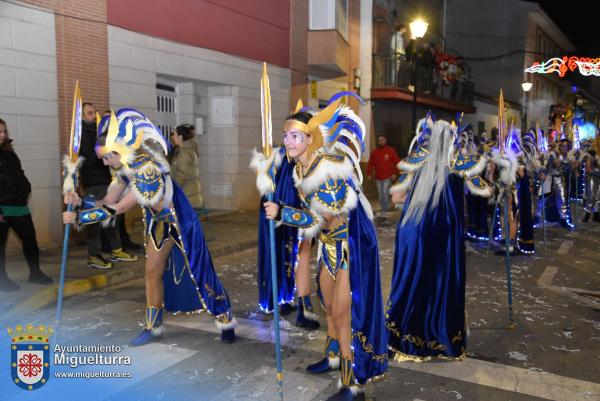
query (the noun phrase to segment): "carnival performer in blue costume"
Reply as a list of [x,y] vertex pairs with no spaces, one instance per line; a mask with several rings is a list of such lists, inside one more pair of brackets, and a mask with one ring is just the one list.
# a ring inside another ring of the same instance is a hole
[[[216,317],[216,324],[221,330],[221,340],[228,344],[235,340],[234,321],[228,296],[215,271],[199,220],[182,190],[169,176],[169,165],[165,157],[169,147],[160,132],[144,115],[132,109],[122,109],[109,117],[107,134],[99,136],[96,149],[97,154],[113,171],[114,178],[105,198],[101,200],[90,198],[81,199],[73,192],[65,194],[65,203],[79,206],[77,212],[64,212],[63,219],[66,224],[75,223],[81,226],[98,223],[110,224],[116,215],[124,213],[138,203],[144,214],[146,250],[146,309],[144,327],[140,334],[131,341],[131,345],[140,346],[161,337],[164,331],[163,320],[163,310],[175,313],[206,311]],[[101,128],[106,120],[98,124]]]
[[569,144],[568,140],[564,139],[559,142],[554,144],[553,148],[548,154],[546,165],[546,170],[551,182],[551,195],[547,199],[546,206],[547,210],[546,215],[547,220],[551,222],[558,222],[563,227],[570,230],[574,228],[572,223],[571,212],[569,202],[569,175],[570,168],[567,157]]
[[362,385],[383,377],[387,369],[386,337],[379,274],[379,260],[376,234],[372,219],[372,210],[361,189],[362,176],[359,163],[363,148],[365,132],[364,124],[350,108],[340,106],[340,99],[335,97],[326,108],[314,115],[304,112],[295,113],[285,122],[283,139],[288,155],[296,160],[294,180],[302,202],[301,209],[269,201],[264,204],[267,218],[274,219],[280,224],[296,226],[304,239],[318,238],[318,254],[317,258],[319,291],[327,316],[327,340],[324,358],[306,369],[312,373],[321,373],[335,370],[340,363],[342,389],[329,400],[351,400],[361,396]]
[[400,178],[401,182],[392,187],[392,200],[395,204],[403,196],[403,192],[408,191],[404,213],[397,227],[391,295],[387,305],[386,324],[389,334],[389,353],[396,360],[426,360],[436,357],[458,358],[463,356],[466,343],[465,310],[464,185],[477,190],[482,195],[486,190],[489,197],[493,191],[479,175],[486,165],[486,159],[478,155],[464,154],[456,149],[456,128],[445,121],[437,121],[428,125],[431,132],[428,149],[420,149],[424,160],[413,159],[409,163],[421,165]]
[[[487,212],[488,208],[487,189],[481,195],[477,193],[477,189],[473,191],[469,190],[466,193],[466,200],[468,219],[468,225],[465,232],[468,239],[472,241],[488,241],[488,229]],[[474,144],[472,128],[469,123],[462,129],[466,140],[466,146],[463,147],[463,152],[470,154],[478,154],[482,156],[487,152],[486,146],[487,142],[487,137],[483,135],[478,145]],[[480,174],[485,177],[485,169]]]
[[597,138],[593,144],[589,141],[583,143],[585,154],[583,161],[585,176],[584,206],[585,214],[582,222],[588,222],[591,216],[594,222],[600,222],[600,161],[597,152],[600,144],[598,143],[599,139]]
[[524,134],[521,141],[521,147],[522,151],[521,160],[522,165],[517,172],[517,203],[519,211],[519,222],[518,239],[517,243],[519,251],[525,254],[531,254],[535,252],[535,245],[533,233],[533,205],[534,181],[540,169],[539,152],[536,143],[535,135],[531,131]]
[[[273,311],[271,283],[271,275],[268,222],[262,205],[266,200],[266,195],[274,190],[271,182],[275,182],[275,189],[274,198],[275,202],[286,204],[296,208],[300,208],[300,199],[293,180],[293,170],[296,162],[287,155],[285,147],[275,148],[270,158],[266,160],[262,153],[255,152],[250,166],[257,174],[257,187],[261,195],[261,205],[259,213],[258,283],[259,295],[259,306],[262,311],[269,314]],[[289,314],[293,309],[292,304],[296,290],[298,298],[298,307],[295,325],[310,330],[317,330],[320,326],[317,316],[313,311],[310,293],[310,240],[302,241],[298,234],[298,227],[284,225],[277,228],[275,232],[276,255],[278,278],[278,298],[282,315]],[[296,111],[304,109],[303,104],[299,102]],[[273,181],[269,175],[271,171],[275,171],[275,176]]]

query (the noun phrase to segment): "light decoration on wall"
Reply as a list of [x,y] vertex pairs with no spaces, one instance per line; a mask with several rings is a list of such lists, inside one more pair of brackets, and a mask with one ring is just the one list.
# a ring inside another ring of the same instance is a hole
[[548,74],[556,72],[560,77],[564,77],[567,72],[573,72],[577,69],[582,76],[600,76],[600,58],[594,58],[571,56],[572,57],[563,56],[562,58],[556,57],[550,59],[542,62],[534,62],[532,66],[531,66],[524,70],[529,73],[535,73]]

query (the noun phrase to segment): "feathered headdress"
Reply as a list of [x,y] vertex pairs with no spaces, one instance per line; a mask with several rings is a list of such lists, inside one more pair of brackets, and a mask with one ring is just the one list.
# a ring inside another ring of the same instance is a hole
[[[161,146],[164,154],[168,154],[169,149],[169,145],[159,129],[143,114],[133,109],[126,108],[119,110],[116,114],[112,110],[110,117],[106,116],[108,120],[108,127],[104,146],[97,146],[97,151],[101,156],[110,152],[115,152],[119,154],[122,163],[127,165],[137,150],[141,147],[144,142],[152,141]],[[104,124],[99,124],[98,131],[101,135],[101,130]]]
[[[352,96],[364,102],[359,96],[352,92],[339,92],[330,99],[326,107],[313,115],[307,124],[292,119],[286,122],[286,129],[294,128],[311,136],[312,141],[307,150],[310,155],[323,147],[337,150],[347,155],[353,163],[358,178],[362,183],[362,173],[360,167],[360,158],[364,150],[364,142],[366,130],[364,123],[348,106],[341,106],[341,97],[346,96]],[[309,110],[299,100],[296,107],[295,113]]]

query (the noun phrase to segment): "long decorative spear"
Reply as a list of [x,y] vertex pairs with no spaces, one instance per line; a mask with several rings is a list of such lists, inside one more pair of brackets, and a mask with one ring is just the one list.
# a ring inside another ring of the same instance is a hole
[[[74,93],[70,139],[68,153],[63,160],[63,194],[70,192],[74,192],[77,185],[77,171],[82,160],[79,156],[80,145],[81,141],[82,119],[82,101],[78,82],[77,80]],[[66,225],[64,234],[62,258],[60,272],[60,277],[57,304],[56,315],[55,319],[58,333],[58,326],[60,323],[63,303],[66,266],[68,255],[68,248],[71,225]],[[67,211],[72,211],[72,204],[67,204]]]
[[[276,355],[276,366],[277,372],[276,376],[279,396],[279,400],[283,401],[283,384],[282,361],[280,338],[278,292],[278,288],[276,266],[275,241],[275,224],[273,220],[269,220],[269,230],[272,292],[274,316],[274,323]],[[261,82],[261,106],[262,128],[262,142],[263,154],[266,160],[270,157],[273,150],[271,103],[270,87],[267,72],[267,64],[263,63]],[[270,174],[273,186],[273,191],[270,191],[267,196],[269,202],[273,201],[273,194],[275,187],[275,173],[273,164],[270,170]]]
[[[510,253],[510,231],[508,219],[509,215],[508,211],[510,198],[509,197],[509,183],[505,183],[504,206],[504,222],[505,254],[505,267],[507,279],[508,299],[509,328],[514,328],[515,326],[513,316],[512,291],[511,266]],[[499,125],[498,130],[499,142],[501,155],[504,154],[505,146],[506,134],[504,102],[503,93],[501,88],[499,99],[498,124]],[[515,177],[509,177],[512,179]]]

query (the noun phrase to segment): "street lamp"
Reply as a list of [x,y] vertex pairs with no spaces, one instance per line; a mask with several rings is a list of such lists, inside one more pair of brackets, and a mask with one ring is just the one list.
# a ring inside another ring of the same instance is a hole
[[523,90],[525,93],[525,97],[524,116],[524,120],[522,124],[522,130],[524,133],[527,129],[527,119],[529,91],[531,90],[533,84],[530,82],[523,82],[521,85]]
[[411,130],[416,128],[416,109],[417,87],[417,63],[416,59],[417,47],[418,39],[422,38],[425,34],[427,30],[428,24],[424,21],[420,17],[409,24],[409,25],[414,42],[413,45],[413,93],[412,116],[412,125]]

